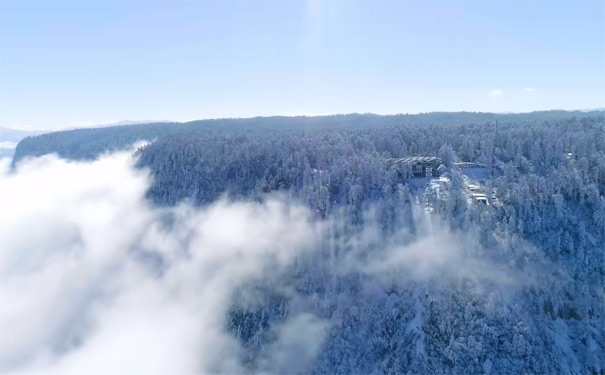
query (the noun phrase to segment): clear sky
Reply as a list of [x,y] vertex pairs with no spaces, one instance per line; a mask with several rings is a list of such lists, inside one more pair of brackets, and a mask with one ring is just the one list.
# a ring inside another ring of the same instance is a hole
[[94,125],[124,120],[167,120],[183,121],[204,118],[366,112],[385,114],[467,110],[500,112],[605,107],[605,1],[460,2],[262,1],[99,1],[0,1],[0,127],[52,129]]

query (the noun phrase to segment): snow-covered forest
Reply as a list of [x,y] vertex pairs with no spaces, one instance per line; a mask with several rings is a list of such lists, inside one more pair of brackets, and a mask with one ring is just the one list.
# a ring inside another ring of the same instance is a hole
[[[376,373],[552,374],[556,373],[605,374],[605,120],[602,112],[573,112],[555,111],[524,114],[442,113],[392,116],[354,115],[307,118],[283,117],[152,124],[50,133],[22,140],[17,147],[12,168],[30,157],[53,153],[72,160],[90,160],[142,140],[149,141],[134,153],[137,168],[149,171],[152,181],[145,195],[155,207],[176,207],[184,203],[203,208],[224,199],[237,202],[265,202],[274,199],[308,208],[312,221],[321,226],[314,249],[299,255],[283,269],[267,269],[231,291],[228,308],[218,323],[239,344],[235,357],[242,371],[252,373],[310,373],[325,374]],[[432,177],[414,178],[410,164],[393,161],[412,156],[438,156],[443,187],[438,193],[430,189]],[[485,170],[481,177],[466,176],[460,162],[475,163]],[[486,192],[487,204],[478,204],[472,198],[473,182]],[[162,255],[154,254],[154,267],[162,278]],[[224,364],[218,360],[206,370],[221,373]],[[177,223],[166,217],[166,225]]]

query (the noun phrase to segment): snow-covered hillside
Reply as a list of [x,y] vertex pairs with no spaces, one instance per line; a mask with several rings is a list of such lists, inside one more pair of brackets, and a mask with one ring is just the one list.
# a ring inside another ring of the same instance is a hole
[[[314,373],[589,374],[605,374],[604,294],[605,278],[605,124],[602,115],[536,121],[536,115],[501,117],[496,134],[492,123],[470,121],[480,114],[453,114],[444,120],[426,115],[435,122],[421,122],[423,117],[358,115],[315,118],[228,120],[195,124],[156,124],[54,133],[25,140],[19,145],[14,172],[3,186],[7,192],[32,189],[31,199],[15,202],[9,199],[2,204],[30,207],[16,211],[23,222],[5,215],[0,235],[16,254],[29,254],[36,260],[46,247],[74,249],[74,256],[65,256],[78,272],[78,282],[57,309],[59,318],[39,318],[33,310],[23,307],[21,322],[30,318],[51,333],[28,346],[0,351],[0,364],[13,371],[35,370],[36,359],[57,367],[112,341],[104,336],[123,330],[161,365],[175,356],[205,373]],[[20,256],[3,257],[29,270],[25,279],[41,287],[67,281],[41,282],[49,275],[65,275],[62,262],[53,273],[44,259],[29,264]],[[122,166],[104,152],[120,149],[138,139],[155,139],[153,143],[121,155]],[[71,178],[69,200],[57,184],[62,175]],[[0,274],[7,291],[16,284],[15,274]],[[27,161],[27,157],[52,153],[82,162],[56,160],[53,155]],[[153,343],[169,341],[172,351],[159,350]],[[112,266],[98,272],[95,258]],[[61,240],[32,240],[52,234]],[[109,262],[103,255],[107,250],[116,256]],[[137,306],[145,306],[151,315],[142,314]],[[124,315],[128,325],[112,315]]]

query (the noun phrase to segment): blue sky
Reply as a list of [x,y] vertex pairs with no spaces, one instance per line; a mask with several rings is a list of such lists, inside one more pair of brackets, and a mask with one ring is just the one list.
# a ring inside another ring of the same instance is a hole
[[183,121],[204,118],[366,112],[385,114],[467,110],[500,112],[605,107],[605,2],[548,2],[544,1],[464,2],[258,1],[129,1],[12,2],[0,0],[0,127],[52,129],[95,125],[123,120],[167,120]]

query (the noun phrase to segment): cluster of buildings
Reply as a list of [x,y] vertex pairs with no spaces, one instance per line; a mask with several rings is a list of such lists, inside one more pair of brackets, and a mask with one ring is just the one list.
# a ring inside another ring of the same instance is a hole
[[[413,156],[409,157],[389,159],[388,161],[393,164],[407,165],[411,170],[411,174],[413,178],[438,177],[443,174],[442,159],[435,156]],[[453,165],[459,169],[463,175],[468,175],[474,177],[485,178],[489,177],[489,172],[486,164],[470,162],[458,162]]]
[[[393,164],[405,165],[408,173],[410,173],[412,178],[428,178],[427,186],[428,190],[432,191],[435,199],[444,199],[449,189],[450,180],[442,175],[446,169],[442,164],[442,159],[435,156],[413,156],[411,157],[389,159],[388,161]],[[492,190],[490,195],[489,189],[480,182],[489,179],[490,175],[487,165],[473,162],[456,162],[454,167],[459,169],[463,176],[468,198],[470,204],[490,205],[490,203],[497,203],[496,193]],[[432,212],[433,208],[428,206],[426,209]],[[418,181],[420,184],[423,180]]]

